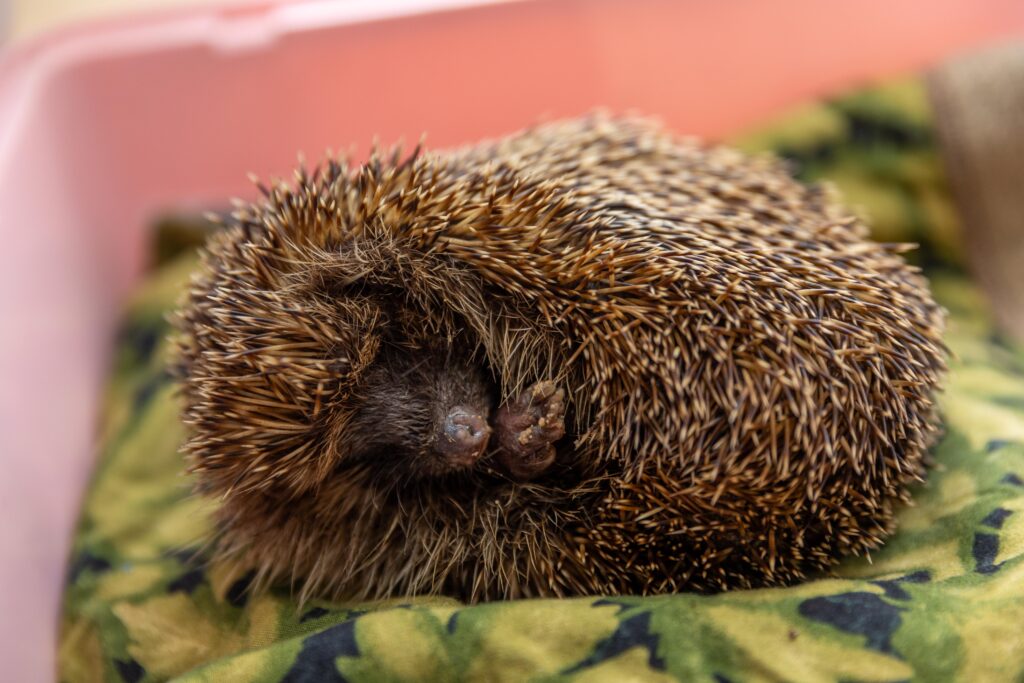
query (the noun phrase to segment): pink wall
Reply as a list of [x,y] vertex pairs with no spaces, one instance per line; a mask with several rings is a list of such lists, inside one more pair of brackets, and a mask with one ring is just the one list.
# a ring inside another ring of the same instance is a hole
[[64,31],[0,60],[0,229],[6,252],[0,280],[0,637],[5,678],[22,681],[51,679],[57,610],[69,536],[94,453],[95,409],[118,305],[141,271],[146,220],[163,207],[214,202],[228,195],[251,195],[244,173],[285,174],[301,149],[312,159],[327,147],[365,146],[371,138],[415,140],[425,130],[431,146],[445,146],[498,134],[544,117],[574,115],[599,105],[657,115],[678,131],[717,137],[795,101],[872,77],[926,66],[954,51],[1008,36],[1024,36],[1024,4],[1016,0],[869,0],[843,3],[808,0],[705,2],[664,0],[518,2],[386,18],[432,0],[266,3],[220,11],[198,10]]

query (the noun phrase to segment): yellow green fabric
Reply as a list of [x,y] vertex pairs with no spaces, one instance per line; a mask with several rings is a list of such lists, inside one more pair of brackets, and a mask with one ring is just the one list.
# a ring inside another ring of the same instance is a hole
[[[245,579],[230,582],[217,567],[204,565],[202,543],[208,524],[206,504],[190,495],[178,448],[183,436],[174,387],[164,369],[167,327],[163,317],[179,295],[194,261],[188,255],[156,271],[128,312],[106,401],[102,452],[84,507],[70,564],[59,655],[61,681],[506,681],[851,681],[1022,680],[1024,672],[1024,494],[1024,352],[993,330],[978,290],[956,268],[955,242],[944,242],[931,218],[911,228],[941,255],[948,247],[951,258],[928,263],[935,294],[951,313],[948,343],[955,355],[942,405],[946,430],[927,483],[915,488],[914,505],[900,511],[898,533],[875,555],[842,563],[836,574],[790,588],[735,592],[711,596],[686,595],[517,601],[468,606],[440,597],[367,604],[297,603],[286,588],[250,596]],[[810,108],[760,134],[762,148],[815,149],[815,134],[844,150],[836,177],[829,175],[830,164],[804,167],[805,177],[842,179],[866,174],[855,161],[875,158],[852,142],[831,114],[806,120]],[[933,149],[922,141],[907,160],[894,153],[886,161],[905,207],[890,215],[893,241],[912,236],[898,230],[913,217],[930,215],[916,203],[929,192],[944,193]],[[895,111],[930,137],[927,113],[883,88],[835,101]],[[877,193],[864,195],[864,207],[871,212]],[[846,105],[815,105],[821,115]]]

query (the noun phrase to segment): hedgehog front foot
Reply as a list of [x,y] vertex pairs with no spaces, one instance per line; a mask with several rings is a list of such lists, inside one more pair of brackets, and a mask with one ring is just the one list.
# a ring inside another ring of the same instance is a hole
[[565,391],[550,381],[540,381],[527,388],[514,400],[500,407],[494,417],[494,426],[498,443],[496,458],[512,478],[523,481],[535,478],[548,469],[555,459],[556,451],[553,443],[564,436]]

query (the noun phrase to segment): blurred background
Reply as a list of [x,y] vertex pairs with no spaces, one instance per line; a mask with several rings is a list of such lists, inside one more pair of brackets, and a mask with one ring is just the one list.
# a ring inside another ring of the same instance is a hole
[[143,13],[153,9],[203,4],[214,4],[209,0],[0,0],[0,36],[6,41],[27,39],[57,27],[81,21],[112,16],[125,13]]
[[843,3],[800,0],[711,2],[702,0],[521,0],[473,3],[468,0],[234,0],[0,0],[0,234],[8,261],[0,273],[0,513],[0,618],[0,644],[11,680],[45,680],[51,670],[55,620],[70,533],[94,452],[96,408],[119,307],[143,271],[147,225],[167,207],[208,208],[231,196],[252,196],[246,173],[285,174],[300,151],[315,159],[328,147],[365,149],[371,138],[415,140],[426,130],[429,146],[442,147],[508,132],[546,117],[577,115],[597,106],[656,115],[677,132],[721,139],[795,103],[871,80],[928,68],[956,54],[1024,35],[1024,3],[1019,0],[871,0]]

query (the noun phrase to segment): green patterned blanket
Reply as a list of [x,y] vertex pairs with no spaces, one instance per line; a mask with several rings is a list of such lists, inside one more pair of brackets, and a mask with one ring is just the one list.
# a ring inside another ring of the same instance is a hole
[[296,603],[285,589],[253,597],[244,579],[232,581],[202,561],[201,542],[208,523],[204,502],[190,496],[177,449],[183,437],[173,385],[165,372],[165,313],[178,297],[194,261],[188,255],[155,271],[128,313],[106,402],[101,455],[85,503],[70,563],[62,629],[59,672],[62,681],[249,680],[267,681],[576,680],[788,681],[1021,680],[1024,669],[1024,485],[1024,353],[992,329],[981,295],[960,271],[956,224],[933,145],[927,105],[917,83],[903,83],[812,106],[737,142],[749,149],[774,149],[793,160],[802,179],[834,179],[850,203],[866,213],[881,239],[921,241],[919,256],[951,318],[948,342],[955,356],[942,406],[947,434],[935,452],[936,467],[899,516],[899,530],[880,552],[844,563],[836,574],[794,588],[735,592],[713,596],[686,595],[518,601],[467,606],[438,597],[368,604]]

